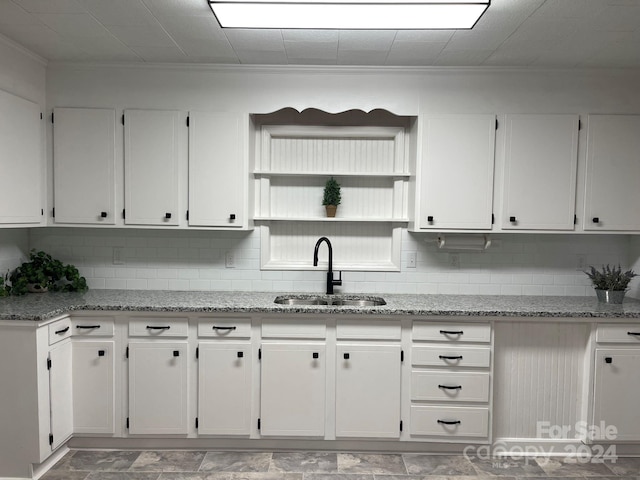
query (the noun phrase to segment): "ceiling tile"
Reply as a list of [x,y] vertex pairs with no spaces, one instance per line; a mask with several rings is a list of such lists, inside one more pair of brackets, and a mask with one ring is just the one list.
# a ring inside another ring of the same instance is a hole
[[189,57],[177,47],[163,47],[141,46],[131,47],[131,49],[146,62],[169,62],[173,63],[178,62],[185,62],[189,61]]
[[448,42],[456,31],[454,30],[437,30],[433,31],[425,30],[398,30],[394,40],[394,44],[398,42],[426,42],[424,43],[432,42],[437,43]]
[[606,7],[606,3],[601,1],[587,0],[567,0],[557,1],[544,2],[535,12],[534,16],[553,18],[578,18],[576,19],[593,18],[599,16]]
[[223,39],[227,42],[227,38],[215,19],[208,17],[167,17],[162,19],[161,23],[164,29],[176,40],[184,40],[217,39]]
[[9,0],[0,0],[0,24],[17,25],[42,25],[41,21],[27,12],[25,10]]
[[339,36],[339,32],[336,30],[281,30],[282,36],[285,41],[298,42],[320,42],[324,43],[331,42],[338,42]]
[[64,36],[75,37],[85,37],[108,36],[109,32],[89,14],[35,14],[42,22],[53,30]]
[[169,47],[175,48],[175,43],[171,38],[159,25],[133,26],[119,26],[113,25],[106,28],[122,42],[128,46],[164,48]]
[[285,41],[284,44],[287,57],[289,60],[296,59],[298,63],[311,63],[307,60],[315,60],[336,63],[338,55],[338,45],[337,41],[333,42],[297,42]]
[[284,51],[267,51],[245,50],[235,50],[241,63],[245,64],[268,65],[283,65],[287,64],[287,59]]
[[339,50],[344,51],[388,51],[395,38],[396,31],[390,30],[379,31],[365,30],[343,30],[339,32]]
[[640,29],[640,2],[636,2],[635,6],[610,6],[602,11],[597,17],[589,19],[584,27],[591,30],[602,31],[634,31]]
[[86,60],[86,53],[84,52],[72,42],[65,41],[62,36],[45,26],[21,25],[3,25],[3,34],[44,57],[53,60],[67,61]]
[[453,50],[494,50],[500,46],[509,36],[509,33],[498,31],[458,31],[452,37],[447,46]]
[[75,0],[80,4],[99,21],[105,25],[131,26],[142,25],[159,25],[158,21],[146,6],[139,0]]
[[144,4],[157,16],[161,17],[170,16],[199,16],[214,17],[212,12],[206,0],[143,0]]
[[440,66],[458,66],[462,65],[469,66],[475,66],[480,65],[494,52],[491,50],[451,50],[445,47],[439,55],[434,64]]
[[284,44],[282,34],[280,30],[273,30],[269,29],[259,30],[235,29],[223,30],[228,40],[236,50],[274,51],[280,51],[284,52]]
[[389,65],[429,66],[433,64],[441,52],[446,47],[446,42],[401,42],[395,41],[388,53],[386,64]]
[[12,0],[29,13],[83,13],[86,11],[74,0]]
[[359,50],[352,50],[340,49],[338,52],[338,64],[345,65],[384,65],[389,51]]

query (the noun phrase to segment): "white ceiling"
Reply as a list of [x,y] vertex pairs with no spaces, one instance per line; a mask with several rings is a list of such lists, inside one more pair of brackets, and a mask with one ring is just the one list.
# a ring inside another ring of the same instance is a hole
[[593,67],[640,67],[640,0],[494,0],[486,13],[472,30],[414,31],[372,31],[222,30],[205,0],[0,0],[0,33],[50,61],[140,63],[271,64],[429,66],[480,66]]

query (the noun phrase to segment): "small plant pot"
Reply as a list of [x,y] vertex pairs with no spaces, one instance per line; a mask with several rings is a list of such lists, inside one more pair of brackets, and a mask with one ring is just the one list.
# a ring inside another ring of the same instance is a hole
[[49,287],[45,286],[44,287],[39,284],[29,284],[28,283],[27,288],[30,293],[41,293],[48,292],[48,288]]
[[625,294],[625,290],[609,290],[595,289],[596,294],[599,302],[611,304],[622,304],[624,299]]
[[329,217],[334,217],[336,216],[337,206],[335,205],[327,205],[325,206],[326,212],[326,216]]

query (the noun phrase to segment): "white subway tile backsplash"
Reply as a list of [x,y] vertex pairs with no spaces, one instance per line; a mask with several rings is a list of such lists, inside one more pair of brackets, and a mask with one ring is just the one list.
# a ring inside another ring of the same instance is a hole
[[[160,290],[230,290],[322,292],[325,287],[326,264],[303,271],[260,271],[260,229],[250,232],[170,231],[128,229],[122,230],[67,228],[42,228],[12,233],[0,230],[0,268],[16,268],[29,248],[64,253],[62,260],[79,266],[93,288],[136,288]],[[460,265],[457,269],[450,265],[450,253],[439,250],[433,240],[435,234],[421,234],[402,231],[402,272],[343,272],[343,285],[335,290],[344,293],[366,292],[375,293],[437,293],[499,295],[594,295],[589,281],[585,274],[576,270],[578,254],[585,255],[588,264],[619,264],[640,270],[640,238],[622,235],[492,234],[493,246],[483,252],[459,252]],[[123,247],[124,265],[113,265],[113,247]],[[406,255],[409,251],[417,253],[417,268],[406,268]],[[233,252],[235,263],[233,268],[225,268],[225,254]],[[631,295],[640,296],[640,288],[632,284]]]

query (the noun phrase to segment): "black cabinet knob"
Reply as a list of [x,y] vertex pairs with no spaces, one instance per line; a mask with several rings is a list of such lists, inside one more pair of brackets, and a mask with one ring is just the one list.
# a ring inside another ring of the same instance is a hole
[[106,218],[108,216],[107,212],[103,211],[102,211],[100,215],[101,218]]
[[237,352],[237,358],[243,358],[244,355],[242,351],[238,351],[240,352]]
[[350,358],[350,354],[348,353],[344,353],[343,357],[346,361],[347,360]]
[[179,357],[180,355],[180,351],[178,350],[174,350],[173,353],[173,357]]
[[509,219],[510,222],[515,223],[517,220],[515,216],[510,216]]
[[165,213],[165,219],[171,219],[172,215],[171,213]]
[[100,357],[104,357],[106,352],[104,351],[106,350],[99,350],[98,352],[98,356]]
[[611,364],[613,360],[612,357],[605,357],[605,363],[610,364]]
[[319,358],[319,354],[317,352],[313,352],[313,359],[317,359]]
[[432,222],[434,221],[434,217],[432,216],[427,216],[427,220],[428,222]]
[[229,219],[231,220],[235,220],[236,218],[236,214],[230,214]]
[[595,223],[600,223],[600,221],[599,217],[593,217],[592,222]]

